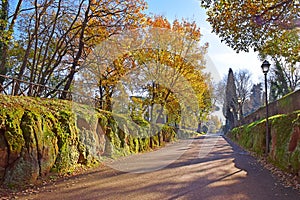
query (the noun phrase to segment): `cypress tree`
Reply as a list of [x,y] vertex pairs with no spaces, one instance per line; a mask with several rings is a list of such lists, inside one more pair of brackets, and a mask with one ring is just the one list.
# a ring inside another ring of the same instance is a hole
[[237,125],[237,114],[238,108],[237,99],[236,88],[233,71],[231,68],[229,70],[226,87],[225,97],[225,101],[223,107],[223,113],[226,119],[226,123],[225,132],[232,129],[233,128]]

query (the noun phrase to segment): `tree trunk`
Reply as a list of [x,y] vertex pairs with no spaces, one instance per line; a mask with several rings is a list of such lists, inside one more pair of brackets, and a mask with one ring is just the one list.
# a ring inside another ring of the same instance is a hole
[[[9,42],[4,40],[7,38],[1,38],[3,37],[1,35],[0,46],[0,74],[2,75],[6,75],[7,71],[6,60],[7,62],[7,52],[8,46],[7,43]],[[2,3],[1,11],[0,20],[4,22],[7,22],[8,18],[8,1],[6,0],[2,0],[1,5]],[[6,31],[6,27],[7,27],[5,24],[1,23],[0,26],[0,33],[2,33],[2,35]],[[0,78],[0,84],[2,85],[5,80],[5,78],[1,77]]]
[[[18,15],[21,8],[22,2],[24,0],[19,0],[16,7],[14,14],[13,13],[11,22],[8,27],[8,31],[7,29],[9,35],[6,36],[6,38],[2,38],[2,40],[0,40],[0,74],[2,75],[6,75],[8,71],[7,62],[7,54],[9,46],[8,45],[9,41],[8,37],[12,34],[14,25],[16,21]],[[8,0],[2,0],[1,4],[2,4],[0,19],[7,22],[8,24],[8,17],[9,5]],[[6,31],[7,26],[0,25],[0,32],[2,32]],[[0,77],[0,85],[2,85],[5,80],[4,78]]]
[[200,121],[198,122],[197,133],[201,133],[202,131],[201,130],[202,122]]
[[79,38],[79,42],[78,51],[74,59],[70,72],[68,76],[68,79],[64,88],[64,90],[62,94],[61,99],[67,99],[67,95],[70,88],[74,79],[75,74],[77,70],[77,66],[79,66],[79,61],[82,56],[84,49],[85,45],[84,40],[84,36],[85,30],[87,26],[89,18],[89,13],[91,4],[91,0],[89,0],[89,2],[85,12],[85,15],[83,23],[81,29],[80,37]]
[[[24,74],[26,66],[27,66],[28,58],[30,53],[32,42],[32,38],[29,38],[28,44],[25,54],[23,58],[22,64],[19,71],[18,75],[18,79],[21,80]],[[13,95],[17,95],[19,91],[19,85],[17,84],[13,92]]]

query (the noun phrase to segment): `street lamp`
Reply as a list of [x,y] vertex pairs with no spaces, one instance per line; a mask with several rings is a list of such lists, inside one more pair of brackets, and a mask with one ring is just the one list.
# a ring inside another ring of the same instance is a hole
[[266,149],[265,151],[266,155],[268,154],[269,150],[269,129],[268,118],[269,112],[268,107],[268,103],[267,86],[267,74],[269,70],[270,66],[270,63],[266,60],[262,63],[261,67],[265,77],[265,96],[266,112]]

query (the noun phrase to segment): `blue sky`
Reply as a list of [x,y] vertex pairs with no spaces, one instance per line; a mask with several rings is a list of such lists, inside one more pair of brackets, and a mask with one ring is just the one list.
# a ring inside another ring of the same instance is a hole
[[[205,10],[202,8],[200,6],[199,0],[146,0],[148,4],[148,8],[147,13],[151,13],[157,15],[163,15],[171,21],[175,19],[180,19],[184,18],[190,21],[195,21],[200,28],[202,33],[202,43],[209,42],[208,57],[211,61],[207,61],[207,68],[214,70],[213,69],[215,68],[220,77],[226,76],[230,67],[233,71],[237,71],[240,69],[248,69],[252,74],[253,82],[257,83],[263,80],[263,74],[261,70],[260,66],[262,62],[258,59],[257,54],[252,52],[248,53],[243,52],[238,54],[236,53],[230,48],[223,43],[221,43],[219,37],[212,33],[210,25],[206,20]],[[216,75],[214,75],[215,79],[218,79]]]

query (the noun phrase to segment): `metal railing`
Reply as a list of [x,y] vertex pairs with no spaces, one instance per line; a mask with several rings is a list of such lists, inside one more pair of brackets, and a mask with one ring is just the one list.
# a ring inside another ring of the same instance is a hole
[[16,78],[3,75],[0,75],[0,79],[4,80],[2,86],[0,83],[0,93],[7,95],[18,96],[31,96],[35,97],[54,98],[60,98],[60,97],[63,93],[67,93],[67,97],[71,97],[71,93],[68,91],[61,90],[56,88],[34,83],[28,81],[22,80]]
[[28,96],[35,97],[60,99],[63,93],[64,94],[68,94],[65,96],[67,96],[66,100],[70,100],[79,103],[93,105],[99,104],[99,100],[96,98],[88,96],[86,96],[63,90],[52,87],[47,86],[23,80],[18,79],[16,78],[3,75],[0,74],[0,79],[2,79],[4,84],[0,84],[0,94],[15,96]]

